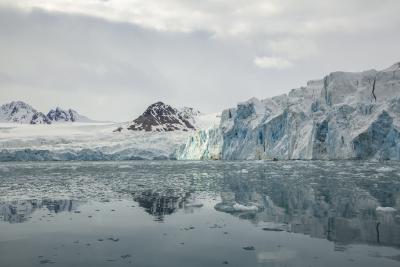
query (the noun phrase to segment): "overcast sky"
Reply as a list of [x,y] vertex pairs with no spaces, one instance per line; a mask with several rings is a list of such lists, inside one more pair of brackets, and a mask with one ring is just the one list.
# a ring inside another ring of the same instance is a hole
[[23,100],[44,112],[53,107],[73,108],[92,119],[122,121],[131,120],[152,103],[160,100],[177,107],[192,106],[204,112],[216,112],[252,97],[263,98],[285,93],[291,89],[305,85],[308,80],[321,78],[333,70],[358,71],[369,69],[383,69],[400,60],[400,0],[157,0],[0,0],[0,104],[15,100]]

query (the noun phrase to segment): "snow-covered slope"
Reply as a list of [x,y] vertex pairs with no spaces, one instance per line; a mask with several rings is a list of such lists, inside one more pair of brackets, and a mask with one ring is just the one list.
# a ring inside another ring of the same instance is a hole
[[199,132],[177,151],[177,159],[205,159],[209,158],[230,159],[375,159],[387,159],[400,160],[400,62],[386,69],[381,71],[371,70],[358,73],[338,72],[332,73],[320,80],[308,81],[307,86],[297,89],[293,89],[290,93],[263,100],[254,98],[239,104],[234,108],[223,111],[220,125],[214,129]]
[[50,121],[55,122],[94,122],[94,121],[80,114],[76,111],[72,109],[70,109],[64,110],[59,107],[50,110],[47,115]]

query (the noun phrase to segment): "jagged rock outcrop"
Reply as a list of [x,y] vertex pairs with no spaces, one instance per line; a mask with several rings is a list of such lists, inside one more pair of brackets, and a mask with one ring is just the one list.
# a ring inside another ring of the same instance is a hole
[[[286,94],[263,100],[251,99],[223,112],[220,124],[217,129],[200,132],[177,151],[177,158],[184,159],[197,159],[212,158],[206,155],[219,155],[220,159],[234,160],[244,159],[248,160],[265,159],[354,159],[400,160],[400,63],[396,63],[391,67],[381,71],[371,70],[358,73],[338,72],[332,73],[320,80],[308,82],[306,87],[295,89]],[[220,143],[216,146],[221,150],[209,153],[210,143]]]

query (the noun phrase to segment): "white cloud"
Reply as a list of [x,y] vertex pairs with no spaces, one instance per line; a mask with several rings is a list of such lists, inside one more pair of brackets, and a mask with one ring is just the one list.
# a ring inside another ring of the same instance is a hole
[[254,64],[257,66],[261,68],[270,69],[279,69],[277,70],[285,69],[289,68],[293,66],[293,63],[283,58],[275,57],[269,57],[263,56],[265,57],[256,57],[254,60]]

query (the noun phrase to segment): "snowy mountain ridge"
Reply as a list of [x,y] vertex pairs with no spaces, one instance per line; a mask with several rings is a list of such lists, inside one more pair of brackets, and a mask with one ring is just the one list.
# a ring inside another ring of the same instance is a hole
[[381,71],[371,70],[360,72],[333,72],[320,80],[308,81],[307,86],[292,90],[286,94],[262,100],[255,98],[238,104],[237,107],[224,110],[219,126],[205,131],[200,131],[185,144],[177,150],[176,155],[177,159],[215,159],[238,160],[277,159],[357,159],[400,160],[400,63],[396,63],[390,67]]
[[59,107],[54,108],[56,109],[52,109],[48,112],[47,117],[53,122],[92,122],[94,121],[80,114],[76,111],[72,109],[70,109],[64,110]]
[[71,109],[65,110],[58,107],[49,111],[46,116],[44,113],[38,111],[30,105],[22,101],[14,101],[0,106],[0,122],[12,123],[29,124],[50,124],[54,122],[95,122]]
[[38,111],[31,106],[21,101],[14,101],[0,106],[0,122],[26,123],[31,124],[49,124],[51,123],[47,116],[41,112]]

